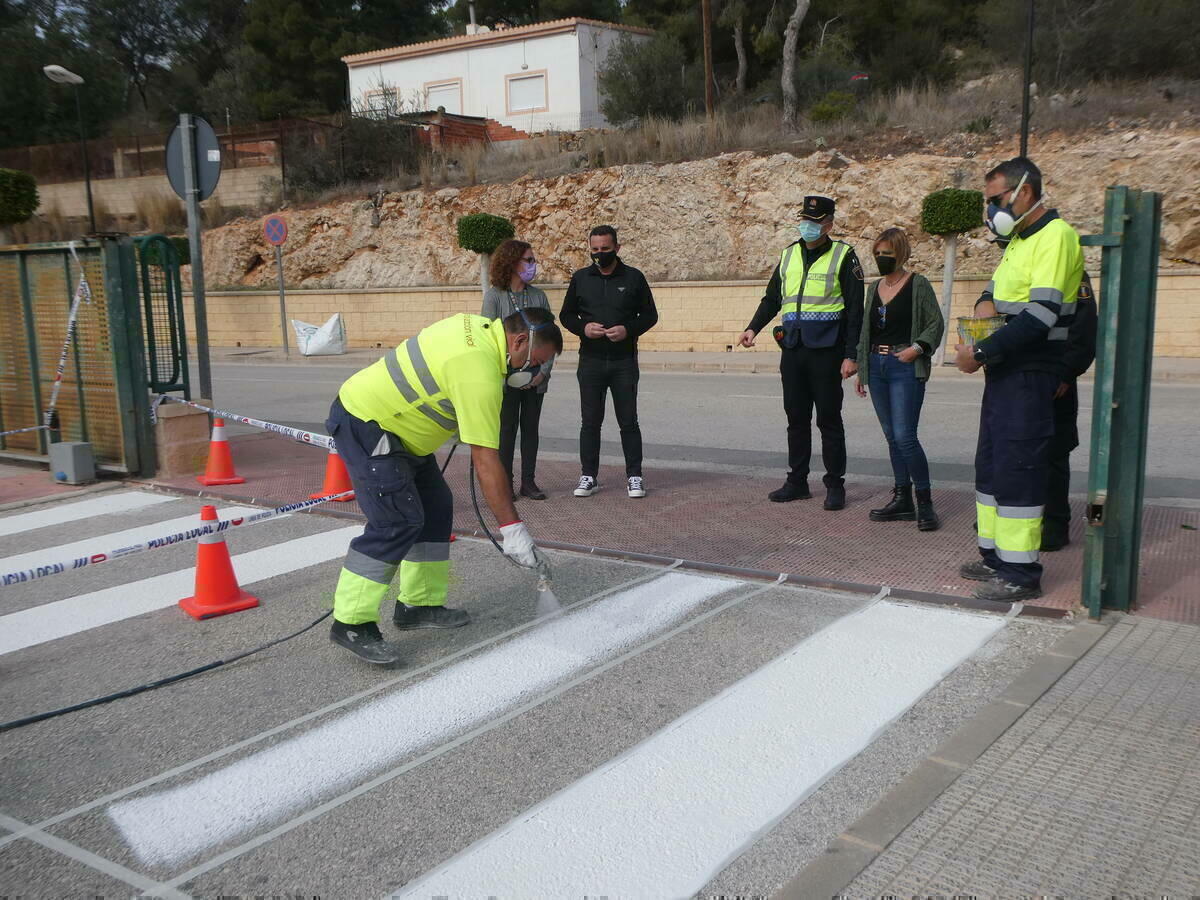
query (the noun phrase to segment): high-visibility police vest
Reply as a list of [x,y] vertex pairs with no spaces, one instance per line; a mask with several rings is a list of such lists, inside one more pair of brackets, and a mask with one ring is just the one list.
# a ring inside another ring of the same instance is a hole
[[499,421],[507,348],[502,322],[475,315],[459,314],[432,324],[376,362],[347,379],[337,394],[346,410],[360,419],[377,422],[382,428],[399,436],[408,450],[419,457],[432,453],[457,432],[464,443],[498,449]]
[[1048,328],[1048,342],[1065,344],[1083,273],[1084,262],[1078,232],[1056,215],[1027,237],[1017,236],[1010,242],[988,288],[992,294],[998,315],[1015,316],[1027,311]]
[[798,328],[805,347],[820,348],[832,346],[837,340],[841,320],[844,314],[844,300],[838,275],[842,263],[851,247],[842,241],[832,241],[830,249],[815,260],[807,270],[804,266],[804,257],[801,243],[793,243],[782,252],[779,268],[781,278],[782,316],[785,331]]

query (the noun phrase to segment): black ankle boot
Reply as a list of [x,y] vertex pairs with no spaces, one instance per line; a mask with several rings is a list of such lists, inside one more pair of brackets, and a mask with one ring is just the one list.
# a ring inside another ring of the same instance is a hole
[[870,510],[868,518],[872,521],[909,521],[916,518],[916,511],[914,507],[912,489],[911,485],[903,487],[898,486],[893,489],[892,500],[884,507]]
[[918,490],[916,492],[916,502],[917,508],[916,517],[919,531],[932,531],[940,529],[940,521],[934,509],[930,489]]

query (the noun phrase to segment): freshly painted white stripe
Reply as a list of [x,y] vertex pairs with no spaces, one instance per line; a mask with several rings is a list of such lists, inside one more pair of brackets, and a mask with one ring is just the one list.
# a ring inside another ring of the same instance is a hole
[[[118,532],[93,536],[81,541],[56,546],[0,559],[0,571],[17,571],[37,566],[40,560],[44,562],[56,562],[109,551],[160,536],[170,535],[200,524],[198,511],[189,515]],[[220,510],[219,516],[222,521],[261,512],[259,508],[235,506]]]
[[139,859],[146,864],[174,864],[280,818],[384,769],[398,759],[494,717],[576,673],[644,639],[686,615],[711,598],[738,585],[732,581],[672,573],[556,619],[487,652],[442,670],[425,680],[378,699],[285,742],[259,752],[183,786],[111,805],[107,812]]
[[[46,604],[0,617],[0,655],[173,605],[194,591],[194,566],[177,571]],[[343,556],[352,537],[362,532],[360,525],[300,538],[234,556],[233,565],[243,586]]]
[[475,897],[531,898],[573,896],[686,897],[696,894],[710,880],[1004,625],[1003,618],[883,602],[844,617],[623,754],[465,850],[440,868],[396,893],[393,897]]
[[102,494],[91,499],[68,504],[55,504],[30,512],[0,518],[0,537],[44,527],[62,524],[102,515],[132,511],[156,504],[175,501],[177,497],[137,491],[122,491]]

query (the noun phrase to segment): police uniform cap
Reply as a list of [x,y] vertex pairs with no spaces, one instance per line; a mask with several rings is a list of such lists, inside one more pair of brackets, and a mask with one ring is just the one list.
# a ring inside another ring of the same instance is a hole
[[835,203],[833,199],[818,195],[809,195],[804,198],[802,210],[800,214],[801,219],[820,221],[835,213]]

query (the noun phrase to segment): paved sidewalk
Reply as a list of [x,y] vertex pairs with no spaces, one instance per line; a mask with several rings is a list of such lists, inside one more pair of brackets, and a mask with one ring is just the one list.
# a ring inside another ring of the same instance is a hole
[[[847,485],[848,508],[835,513],[822,510],[820,484],[814,479],[815,499],[784,504],[769,503],[765,495],[779,483],[760,477],[646,465],[648,496],[640,501],[626,497],[622,472],[602,459],[601,492],[583,500],[570,495],[579,475],[576,461],[539,459],[539,484],[551,494],[547,502],[520,501],[517,508],[538,540],[625,553],[640,553],[771,573],[788,572],[810,585],[872,591],[881,584],[951,603],[969,597],[974,585],[956,576],[959,563],[976,557],[973,490],[940,488],[934,496],[944,528],[934,533],[919,532],[911,522],[871,523],[866,510],[887,501],[890,485],[851,480]],[[1144,516],[1141,593],[1142,614],[1200,623],[1200,517],[1200,510],[1146,506]],[[326,453],[264,432],[230,439],[237,472],[248,480],[243,484],[205,489],[211,495],[280,505],[301,500],[321,488]],[[1081,504],[1077,504],[1070,547],[1045,557],[1044,597],[1030,605],[1061,616],[1078,609],[1084,527]],[[455,495],[455,530],[467,534],[480,534],[467,485],[467,452],[458,450],[445,473]],[[173,489],[199,490],[192,476],[157,482]],[[329,503],[329,512],[358,514],[357,503]]]
[[[750,351],[740,350],[727,352],[639,351],[639,364],[642,371],[778,375],[778,352],[772,349]],[[365,366],[379,358],[387,348],[353,349],[343,355],[331,356],[303,357],[296,351],[286,358],[281,348],[210,348],[211,363],[314,366],[333,365],[351,368]],[[1153,377],[1155,381],[1200,382],[1200,359],[1173,357],[1160,357],[1154,360]],[[558,371],[575,370],[578,357],[577,351],[568,350],[563,353],[555,364]],[[979,376],[964,376],[951,366],[943,366],[937,377],[974,378]],[[1094,370],[1090,370],[1083,378],[1088,381],[1094,376]]]
[[[1085,655],[970,765],[877,856],[868,835],[886,826],[879,813],[897,814],[913,776],[837,840],[832,848],[792,882],[782,896],[801,896],[815,891],[847,897],[930,896],[1195,897],[1200,883],[1200,627],[1129,616],[1119,619]],[[847,885],[824,876],[856,869],[855,854],[875,858]],[[969,740],[973,723],[969,723],[946,746]]]

